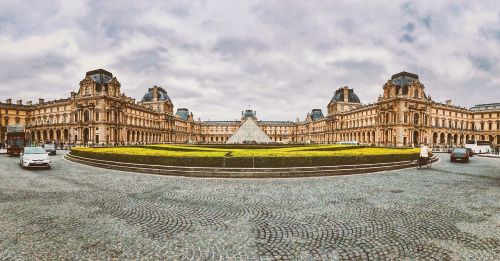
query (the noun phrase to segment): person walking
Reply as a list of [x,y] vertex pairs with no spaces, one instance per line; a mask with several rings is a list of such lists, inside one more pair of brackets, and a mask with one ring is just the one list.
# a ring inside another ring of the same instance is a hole
[[429,147],[425,144],[421,144],[420,153],[418,164],[420,166],[424,165],[426,164],[429,157]]

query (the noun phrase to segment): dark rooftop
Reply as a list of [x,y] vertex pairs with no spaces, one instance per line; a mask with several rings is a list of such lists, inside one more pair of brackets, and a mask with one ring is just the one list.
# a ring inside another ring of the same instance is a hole
[[411,73],[404,71],[401,72],[393,75],[392,74],[391,80],[395,79],[396,78],[404,76],[404,77],[408,77],[416,79],[417,79],[420,77],[416,74]]
[[88,71],[86,74],[86,76],[98,74],[102,74],[106,75],[110,77],[113,77],[112,73],[103,69],[95,69],[97,70]]
[[[333,98],[332,96],[332,101],[337,102],[343,102],[344,100],[344,95],[343,88],[339,88],[339,89],[335,91]],[[353,89],[348,89],[348,102],[355,103],[360,103],[360,101],[359,97],[355,94]]]

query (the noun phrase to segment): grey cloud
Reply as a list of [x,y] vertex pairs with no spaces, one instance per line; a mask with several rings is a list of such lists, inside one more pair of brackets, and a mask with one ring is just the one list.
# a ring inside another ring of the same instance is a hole
[[162,64],[169,62],[168,52],[166,48],[162,47],[159,47],[151,49],[127,54],[124,56],[119,58],[118,61],[111,67],[118,67],[122,70],[127,71],[131,73],[142,73],[146,71],[154,71],[159,72],[163,69]]
[[407,23],[404,27],[404,30],[408,32],[408,33],[412,33],[413,32],[415,28],[415,24],[411,23]]
[[190,13],[188,10],[177,8],[173,9],[172,10],[171,8],[170,13],[179,18],[183,18],[187,17]]
[[329,63],[332,67],[344,69],[348,71],[354,72],[359,75],[363,75],[363,77],[368,77],[382,73],[386,72],[386,68],[383,64],[368,60],[364,61],[344,60],[346,61],[338,61]]
[[248,39],[245,40],[241,39],[219,39],[215,44],[212,51],[225,55],[238,56],[242,55],[246,55],[250,53],[250,52],[254,52],[258,53],[267,50],[269,47],[265,44],[256,40]]
[[474,67],[475,67],[480,70],[492,73],[494,72],[496,67],[498,63],[498,60],[494,58],[490,57],[483,56],[469,55],[468,58]]
[[413,43],[415,39],[409,34],[405,34],[400,38],[400,42],[411,43]]
[[[68,93],[75,90],[87,70],[103,67],[111,71],[122,82],[122,90],[131,96],[140,99],[148,87],[157,84],[166,88],[176,107],[187,107],[198,117],[224,120],[238,118],[240,111],[250,105],[259,112],[259,118],[269,120],[302,118],[313,108],[325,108],[335,89],[344,85],[352,87],[364,102],[373,102],[382,91],[382,85],[393,74],[403,70],[418,73],[428,92],[436,100],[453,99],[458,104],[466,106],[500,99],[497,89],[500,78],[496,73],[499,69],[500,17],[495,20],[486,19],[485,13],[500,11],[496,1],[435,3],[408,1],[402,4],[396,1],[359,4],[351,1],[288,1],[272,0],[232,5],[232,12],[226,12],[227,4],[217,1],[179,1],[165,2],[153,1],[87,1],[83,8],[68,11],[55,1],[44,2],[0,1],[0,61],[4,66],[0,72],[0,100],[10,97],[26,100],[41,97],[48,99],[67,97]],[[471,98],[467,95],[471,85],[480,93],[489,93],[488,97]],[[22,46],[27,49],[9,53],[12,46]],[[35,43],[29,42],[32,37],[42,38],[44,42]],[[468,31],[457,25],[457,20],[467,24]],[[31,48],[39,51],[35,54],[29,52]]]

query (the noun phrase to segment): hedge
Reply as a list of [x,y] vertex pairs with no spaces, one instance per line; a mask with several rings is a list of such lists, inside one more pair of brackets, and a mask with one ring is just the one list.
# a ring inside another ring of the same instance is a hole
[[373,155],[357,156],[332,156],[283,157],[175,157],[151,155],[140,155],[107,153],[101,153],[93,151],[84,151],[76,149],[71,151],[72,155],[94,159],[121,162],[156,165],[176,166],[197,167],[210,167],[261,168],[298,167],[347,165],[354,164],[367,164],[392,162],[413,160],[417,158],[417,153]]

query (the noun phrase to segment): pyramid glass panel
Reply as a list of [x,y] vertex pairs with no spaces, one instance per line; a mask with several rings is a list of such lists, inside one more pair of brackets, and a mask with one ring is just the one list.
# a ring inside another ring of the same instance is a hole
[[256,123],[252,118],[248,118],[234,134],[228,139],[227,144],[241,144],[262,143],[272,143],[272,141],[262,130]]

